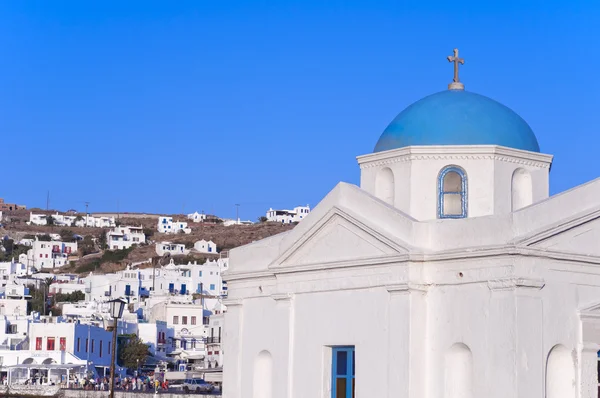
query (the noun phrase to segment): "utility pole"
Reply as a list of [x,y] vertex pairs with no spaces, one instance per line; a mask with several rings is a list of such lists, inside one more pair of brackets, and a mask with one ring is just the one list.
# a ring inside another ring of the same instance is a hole
[[86,201],[85,203],[84,201],[86,208],[86,218],[85,225],[87,228],[88,224],[88,209],[90,202]]
[[50,193],[48,189],[47,194],[46,207],[46,211],[50,210],[49,209]]

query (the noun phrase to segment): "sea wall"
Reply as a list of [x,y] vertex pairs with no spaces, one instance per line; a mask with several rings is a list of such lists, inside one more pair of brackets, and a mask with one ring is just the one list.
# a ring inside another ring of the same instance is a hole
[[[105,391],[94,391],[86,390],[70,389],[70,390],[61,390],[61,396],[65,398],[106,398],[109,392]],[[195,396],[199,398],[221,398],[220,395],[189,394],[180,393],[160,392],[158,395],[159,398],[187,398]],[[122,391],[115,391],[115,398],[135,398],[157,396],[152,392],[144,392]]]

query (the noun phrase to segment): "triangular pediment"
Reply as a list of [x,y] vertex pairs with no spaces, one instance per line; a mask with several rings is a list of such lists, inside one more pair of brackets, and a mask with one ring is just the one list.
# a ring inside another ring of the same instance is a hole
[[302,236],[272,264],[271,268],[281,266],[321,264],[346,262],[354,260],[368,260],[401,254],[408,251],[406,245],[398,242],[380,232],[349,214],[338,208],[333,208],[324,217]]
[[550,251],[600,257],[600,244],[600,213],[593,212],[567,221],[545,231],[539,233],[523,241],[522,243],[531,247]]

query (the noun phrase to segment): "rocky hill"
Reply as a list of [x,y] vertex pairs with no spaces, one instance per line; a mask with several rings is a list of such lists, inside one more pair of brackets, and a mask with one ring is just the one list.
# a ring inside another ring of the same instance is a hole
[[[71,264],[55,272],[72,272],[82,274],[92,271],[101,273],[112,272],[123,269],[129,264],[146,262],[140,267],[151,266],[153,262],[164,262],[169,260],[159,258],[155,250],[155,243],[165,241],[185,244],[187,248],[192,248],[194,243],[199,240],[212,240],[217,246],[219,254],[203,254],[191,252],[186,258],[177,258],[176,261],[203,261],[207,258],[215,258],[233,248],[253,242],[291,229],[295,226],[267,222],[250,225],[242,225],[224,226],[220,223],[199,223],[187,222],[192,231],[191,234],[158,234],[157,229],[157,216],[144,217],[123,215],[119,217],[118,224],[124,226],[128,225],[143,226],[147,237],[148,244],[134,247],[125,251],[116,251],[100,250],[103,238],[108,229],[55,226],[38,226],[25,224],[29,218],[29,211],[19,211],[6,214],[0,229],[0,237],[6,237],[13,239],[15,243],[27,236],[39,234],[58,234],[66,238],[75,234],[85,237],[84,241],[79,243],[80,251],[77,257],[72,258]],[[187,220],[181,215],[173,215],[174,220]],[[47,213],[36,209],[35,213]]]

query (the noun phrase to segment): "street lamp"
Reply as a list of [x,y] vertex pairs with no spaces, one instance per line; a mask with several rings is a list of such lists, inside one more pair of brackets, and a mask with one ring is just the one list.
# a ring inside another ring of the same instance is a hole
[[110,305],[110,313],[113,319],[113,325],[112,348],[111,356],[110,373],[111,383],[110,387],[110,391],[109,398],[114,398],[115,370],[116,342],[117,344],[117,331],[118,321],[122,316],[126,302],[124,299],[119,298],[117,299],[111,300],[108,302]]

